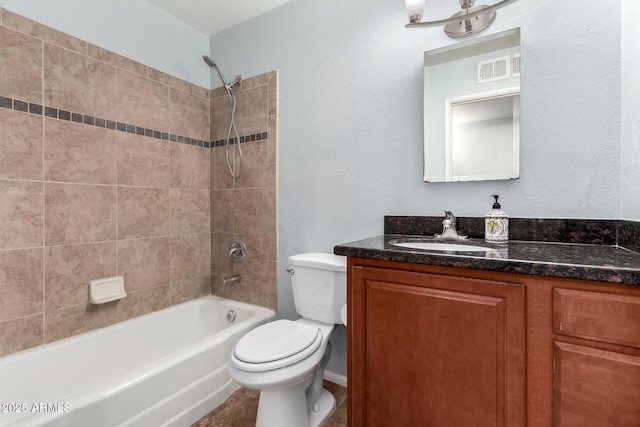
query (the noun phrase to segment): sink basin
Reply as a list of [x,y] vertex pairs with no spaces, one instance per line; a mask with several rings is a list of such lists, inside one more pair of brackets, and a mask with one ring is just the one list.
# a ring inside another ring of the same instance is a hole
[[460,252],[487,252],[492,251],[492,248],[470,245],[466,245],[450,243],[442,243],[430,241],[429,242],[419,241],[390,241],[389,243],[395,246],[413,249],[424,250],[428,250]]

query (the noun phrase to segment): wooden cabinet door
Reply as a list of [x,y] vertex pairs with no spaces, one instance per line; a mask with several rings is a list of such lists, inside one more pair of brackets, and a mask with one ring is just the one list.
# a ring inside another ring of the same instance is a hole
[[451,276],[356,266],[351,269],[349,299],[351,313],[349,327],[349,371],[350,391],[349,424],[353,426],[407,426],[436,427],[503,426],[516,427],[525,425],[525,376],[524,289],[521,285]]
[[554,352],[554,426],[571,427],[640,427],[640,357],[578,345],[556,342]]

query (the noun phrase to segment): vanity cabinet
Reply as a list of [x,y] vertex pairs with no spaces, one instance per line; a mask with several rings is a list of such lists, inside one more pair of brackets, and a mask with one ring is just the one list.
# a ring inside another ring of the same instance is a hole
[[525,425],[525,353],[524,288],[522,284],[442,274],[435,271],[397,269],[398,265],[350,262],[348,304],[349,310],[349,426],[506,426],[515,427]]
[[640,427],[640,287],[599,282],[355,258],[348,258],[348,424],[353,427],[378,426],[440,426],[619,427]]
[[555,288],[553,294],[554,357],[553,363],[554,379],[554,407],[554,426],[598,427],[602,426],[635,427],[640,425],[640,325],[640,297],[636,295],[585,291]]

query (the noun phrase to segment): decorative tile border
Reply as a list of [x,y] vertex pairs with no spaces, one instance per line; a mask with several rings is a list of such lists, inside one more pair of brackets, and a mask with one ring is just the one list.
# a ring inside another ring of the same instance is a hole
[[[253,134],[239,137],[240,143],[244,143],[265,140],[267,139],[267,132],[263,132],[261,133]],[[211,148],[217,147],[221,147],[225,145],[226,141],[225,139],[211,141]],[[231,144],[237,144],[238,138],[231,138]]]
[[[221,147],[225,145],[226,140],[205,141],[188,137],[155,130],[102,118],[28,102],[7,97],[0,96],[0,108],[4,108],[36,115],[44,116],[50,118],[78,123],[142,136],[206,148]],[[240,136],[240,143],[254,142],[267,139],[267,131],[255,134]],[[239,138],[231,138],[231,144],[236,144]]]

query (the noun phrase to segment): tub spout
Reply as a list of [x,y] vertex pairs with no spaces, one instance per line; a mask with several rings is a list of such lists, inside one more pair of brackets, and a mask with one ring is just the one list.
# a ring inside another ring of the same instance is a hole
[[239,284],[241,281],[241,277],[239,274],[235,274],[235,275],[228,277],[222,279],[223,285],[224,286],[226,287],[228,285]]

